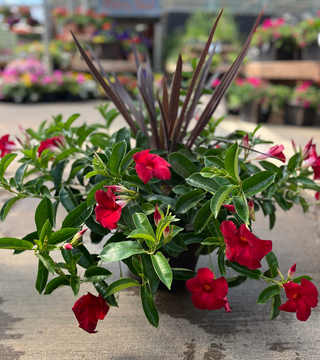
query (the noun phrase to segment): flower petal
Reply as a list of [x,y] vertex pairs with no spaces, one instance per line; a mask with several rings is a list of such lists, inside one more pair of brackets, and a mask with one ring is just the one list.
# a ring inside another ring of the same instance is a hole
[[158,179],[165,180],[169,180],[171,177],[171,173],[168,167],[164,166],[156,166],[153,171],[153,175]]
[[228,292],[228,284],[225,278],[224,277],[220,277],[220,278],[213,280],[212,284],[210,286],[214,295],[217,299],[221,300],[225,298]]
[[199,309],[204,310],[206,309],[206,302],[208,295],[208,293],[205,293],[205,292],[201,294],[195,294],[191,296],[191,299],[195,307]]
[[294,283],[290,281],[291,282],[286,283],[283,285],[286,293],[287,298],[291,300],[293,299],[294,295],[298,294],[303,292],[303,288],[298,284]]
[[227,241],[237,242],[239,241],[238,232],[236,225],[231,221],[223,221],[221,224],[220,228],[223,235],[225,239],[229,240]]
[[206,308],[209,310],[215,310],[220,309],[225,306],[225,305],[227,302],[226,300],[218,299],[214,296],[212,292],[208,295],[206,302]]
[[135,166],[135,169],[139,178],[146,184],[153,178],[153,170],[148,169],[145,163],[140,163]]
[[139,164],[145,162],[148,155],[149,155],[150,149],[146,149],[148,150],[144,150],[133,155],[133,160],[137,163],[135,164]]
[[270,240],[264,240],[258,239],[258,246],[256,246],[250,249],[253,257],[260,261],[263,257],[271,251],[272,251],[272,241]]
[[197,277],[195,277],[186,281],[186,286],[187,288],[192,294],[197,293],[203,293],[203,288],[199,283]]
[[253,257],[251,253],[251,248],[248,246],[244,247],[241,253],[236,256],[236,261],[240,264],[245,266],[252,270],[254,270],[260,267],[261,267],[261,265],[260,261]]
[[258,240],[254,234],[250,232],[250,231],[246,226],[245,224],[241,224],[238,230],[238,235],[239,237],[243,237],[248,241],[249,245],[253,247],[258,245]]
[[297,308],[297,302],[293,300],[288,300],[286,303],[282,304],[279,308],[279,310],[289,312],[296,312]]
[[297,301],[297,311],[296,316],[298,320],[302,321],[306,321],[309,317],[311,314],[311,309],[309,305],[301,298]]
[[214,275],[212,271],[210,269],[206,268],[200,268],[197,273],[197,279],[199,283],[201,286],[206,285],[210,285],[214,279]]
[[106,208],[113,208],[115,205],[115,196],[111,189],[109,187],[106,193],[104,190],[97,190],[95,193],[95,198],[97,202],[99,205],[103,205]]
[[303,299],[310,307],[314,308],[317,306],[318,302],[318,291],[316,287],[312,282],[308,280],[303,278],[301,282],[301,286],[303,289],[302,293],[303,295]]

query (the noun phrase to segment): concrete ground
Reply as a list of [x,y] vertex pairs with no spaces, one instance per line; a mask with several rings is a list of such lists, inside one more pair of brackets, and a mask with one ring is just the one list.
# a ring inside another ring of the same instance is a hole
[[[202,311],[194,308],[188,291],[183,287],[169,291],[158,291],[154,300],[161,316],[158,330],[149,325],[143,314],[138,289],[132,288],[120,293],[119,308],[112,308],[104,320],[98,323],[98,333],[90,335],[79,328],[71,309],[76,299],[69,288],[60,288],[50,296],[39,296],[34,287],[37,269],[37,260],[31,252],[13,256],[12,251],[0,250],[0,360],[43,360],[86,359],[104,360],[108,359],[127,360],[179,359],[184,360],[248,360],[268,359],[283,360],[306,360],[320,359],[320,310],[315,308],[307,322],[299,322],[293,314],[282,312],[274,322],[269,321],[270,304],[260,305],[256,304],[259,292],[265,287],[265,283],[248,280],[241,287],[229,289],[228,299],[233,313],[227,315],[224,310],[212,311]],[[320,289],[320,210],[314,207],[305,215],[297,204],[287,214],[278,208],[276,225],[273,230],[269,231],[268,220],[259,212],[252,231],[261,238],[273,240],[273,250],[277,254],[282,272],[284,273],[297,261],[297,275],[307,274],[313,278],[316,286]],[[97,111],[93,109],[97,102],[90,103],[25,105],[0,104],[1,119],[0,134],[18,134],[17,125],[36,127],[42,120],[60,112],[67,116],[79,111],[82,115],[78,121],[96,122],[103,121]],[[19,237],[35,230],[33,216],[37,201],[28,199],[18,202],[8,216],[5,222],[0,224],[0,237]],[[285,127],[267,125],[260,132],[261,136],[284,145],[288,156],[292,153],[291,139],[304,146],[313,135],[320,150],[320,129]],[[249,132],[254,125],[241,122],[236,118],[228,118],[220,125],[220,135],[239,127]],[[91,251],[98,254],[101,250],[101,245],[92,245],[86,236],[84,241]],[[91,285],[81,286],[80,296],[89,291],[96,293]],[[200,257],[197,268],[208,266],[208,257]],[[7,200],[8,195],[0,191],[0,206]],[[118,264],[108,268],[118,276]],[[117,120],[114,125],[117,129],[123,126],[122,120]]]

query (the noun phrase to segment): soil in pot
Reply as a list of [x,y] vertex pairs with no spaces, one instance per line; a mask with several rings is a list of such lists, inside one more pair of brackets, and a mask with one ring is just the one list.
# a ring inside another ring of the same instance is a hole
[[303,106],[295,104],[287,104],[285,110],[285,114],[284,119],[286,124],[300,126],[313,126],[313,125],[316,121],[316,113],[315,109],[308,107],[310,108],[304,108]]

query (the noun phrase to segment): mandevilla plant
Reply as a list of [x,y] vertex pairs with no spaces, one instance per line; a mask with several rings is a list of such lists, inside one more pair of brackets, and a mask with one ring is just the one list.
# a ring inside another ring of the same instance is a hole
[[[137,109],[117,81],[110,87],[105,83],[104,87],[119,110],[103,106],[98,108],[107,124],[74,126],[77,114],[64,121],[62,116],[55,116],[51,125],[44,121],[37,131],[30,129],[24,130],[25,138],[19,141],[21,148],[6,135],[0,139],[0,186],[13,195],[2,207],[0,217],[3,222],[13,205],[22,198],[40,198],[35,214],[35,231],[22,238],[0,238],[0,249],[14,249],[14,255],[33,250],[38,262],[38,272],[35,285],[39,294],[50,294],[60,286],[69,286],[74,294],[78,295],[81,284],[91,282],[98,296],[90,293],[79,298],[72,309],[82,329],[90,333],[95,332],[98,321],[104,319],[110,308],[118,306],[115,294],[124,289],[135,286],[140,288],[142,308],[150,324],[157,327],[160,319],[152,296],[160,286],[170,288],[185,280],[195,308],[212,310],[224,308],[226,312],[231,312],[227,297],[230,288],[241,285],[246,280],[264,280],[267,286],[256,298],[261,305],[271,300],[271,319],[276,318],[281,311],[295,312],[299,320],[306,321],[318,301],[318,291],[307,275],[294,278],[296,263],[288,272],[287,276],[282,275],[270,239],[259,239],[252,231],[252,223],[259,208],[270,218],[270,229],[275,223],[276,203],[286,212],[297,202],[306,212],[309,205],[302,195],[304,188],[320,192],[320,187],[314,182],[320,178],[320,159],[311,140],[303,150],[294,147],[296,151],[287,164],[282,145],[276,145],[264,154],[256,150],[255,145],[272,143],[256,136],[259,126],[251,133],[236,131],[225,137],[216,137],[214,132],[221,119],[214,121],[211,117],[219,101],[236,74],[252,37],[252,32],[239,58],[217,88],[193,131],[189,133],[187,129],[202,93],[203,83],[197,86],[190,105],[189,101],[204,60],[194,72],[195,80],[180,97],[181,79],[176,71],[169,100],[167,85],[163,81],[163,99],[154,102],[152,77],[148,65],[145,76],[138,70],[140,81],[148,81],[139,89],[143,99]],[[121,270],[119,279],[111,283],[107,279],[113,274],[107,269],[110,262],[124,263],[132,273],[132,277],[124,277]],[[91,242],[105,241],[100,255],[90,254],[81,237],[86,231],[90,231]],[[109,126],[120,112],[127,121],[132,131],[125,127],[109,135]],[[6,177],[6,170],[17,155],[17,150],[23,156],[18,158],[21,164],[13,178]],[[210,268],[203,268],[195,272],[196,256],[209,254]],[[61,205],[68,213],[60,225],[56,220],[56,213]],[[220,275],[214,273],[210,253],[215,253]],[[61,253],[61,261],[55,262],[50,254],[53,250]],[[284,289],[289,300],[281,305],[280,293]],[[179,256],[187,251],[191,259],[184,260]],[[268,160],[272,158],[283,165],[277,166]],[[92,71],[98,78],[99,74],[91,65]],[[216,23],[207,45],[211,42]],[[260,263],[265,257],[267,265]],[[314,173],[314,180],[308,177]]]

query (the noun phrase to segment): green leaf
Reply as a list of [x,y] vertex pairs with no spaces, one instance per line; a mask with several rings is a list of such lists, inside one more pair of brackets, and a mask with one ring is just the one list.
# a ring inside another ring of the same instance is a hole
[[246,197],[249,197],[254,195],[262,191],[271,185],[274,181],[276,174],[269,171],[263,171],[253,175],[242,182],[242,189]]
[[280,294],[281,290],[279,285],[272,285],[263,290],[260,294],[258,300],[257,304],[263,304],[267,302],[270,298],[276,295]]
[[291,157],[288,163],[288,170],[291,171],[297,168],[301,161],[301,153],[299,152],[297,153]]
[[52,233],[51,238],[48,242],[48,244],[56,245],[68,240],[74,236],[78,231],[78,229],[76,228],[65,228]]
[[43,226],[48,219],[52,227],[54,224],[54,215],[53,206],[50,200],[46,197],[44,197],[41,201],[37,207],[35,214],[35,221],[37,229],[38,235],[40,236]]
[[219,246],[223,245],[223,244],[221,239],[217,237],[208,237],[200,244],[205,245],[219,245]]
[[6,238],[0,238],[0,248],[5,249],[27,250],[29,250],[33,248],[33,243],[25,240],[22,240],[14,238],[4,237]]
[[145,191],[150,194],[152,194],[152,190],[150,184],[144,184],[142,180],[137,176],[135,175],[131,175],[123,174],[122,177],[122,184],[126,186],[135,186]]
[[240,275],[238,276],[226,279],[228,283],[228,287],[230,288],[232,287],[236,287],[240,285],[245,281],[247,280],[247,277],[245,276]]
[[93,282],[99,282],[104,280],[113,275],[110,271],[104,268],[97,266],[93,266],[88,269],[85,272],[84,276],[86,277],[86,281]]
[[269,268],[270,269],[272,278],[276,278],[278,276],[278,272],[277,270],[279,267],[278,261],[274,253],[271,250],[265,257],[268,264]]
[[218,216],[220,209],[221,206],[224,202],[227,197],[231,191],[237,187],[236,185],[226,185],[219,189],[212,198],[210,204],[213,215],[216,218]]
[[124,141],[118,143],[113,147],[109,162],[109,168],[112,174],[117,175],[120,169],[120,166],[123,159],[126,153],[127,145],[125,140],[122,140]]
[[202,233],[197,234],[193,233],[186,233],[188,234],[184,234],[183,237],[185,245],[188,245],[194,243],[202,243],[207,237],[208,236]]
[[79,152],[80,151],[76,148],[71,148],[66,150],[65,150],[60,153],[55,159],[53,163],[53,166],[55,166],[62,160],[68,157],[72,154]]
[[281,299],[279,294],[278,294],[272,297],[272,305],[271,309],[270,320],[274,320],[280,313],[279,307],[281,306]]
[[80,286],[80,278],[77,276],[72,275],[70,281],[70,285],[75,296],[77,296],[79,292]]
[[153,297],[152,293],[147,286],[141,286],[141,300],[143,309],[146,316],[148,320],[151,325],[157,328],[158,327],[159,319],[159,315],[154,303]]
[[48,241],[50,241],[52,232],[52,227],[49,220],[47,220],[43,226],[41,231],[39,239],[42,244],[43,244],[45,239],[46,237]]
[[10,199],[6,202],[5,203],[2,207],[0,213],[0,220],[3,222],[7,216],[9,212],[12,207],[21,197],[20,195],[17,196]]
[[292,282],[296,283],[300,283],[303,278],[307,280],[311,281],[314,279],[306,275],[301,275],[303,276],[300,276],[294,279],[292,279]]
[[221,276],[223,276],[224,277],[226,273],[225,264],[225,260],[224,262],[225,256],[225,248],[221,246],[218,252],[218,265]]
[[48,255],[44,253],[36,253],[35,255],[41,260],[43,264],[53,275],[55,274],[54,269],[55,271],[55,265],[53,259]]
[[62,276],[57,277],[51,280],[47,285],[45,290],[44,295],[48,295],[50,294],[59,287],[62,286],[70,286],[70,275],[66,275],[66,277]]
[[70,189],[66,187],[62,187],[59,193],[59,197],[60,201],[66,210],[69,212],[78,206],[77,200],[76,199]]
[[225,157],[225,168],[231,177],[237,181],[239,183],[240,183],[240,179],[238,169],[238,165],[239,147],[237,142],[235,142],[227,151]]
[[27,169],[27,168],[29,164],[27,161],[26,163],[22,164],[18,169],[15,174],[15,180],[16,184],[20,190],[22,190],[22,186],[23,180],[25,176]]
[[169,154],[168,159],[170,164],[177,174],[184,178],[186,178],[198,171],[194,163],[185,156],[180,153],[173,153]]
[[171,268],[163,254],[161,252],[157,252],[156,255],[151,255],[151,258],[154,269],[157,274],[159,278],[167,287],[170,290],[173,277]]
[[157,242],[156,241],[156,239],[148,233],[147,233],[140,229],[135,229],[137,230],[133,230],[128,236],[129,238],[142,239],[149,241],[153,243]]
[[133,158],[132,158],[135,153],[142,151],[142,149],[140,148],[137,148],[130,150],[127,154],[123,159],[122,164],[121,162],[120,173],[121,174],[126,171],[126,170],[133,161]]
[[95,195],[96,191],[103,189],[104,186],[110,185],[111,181],[111,179],[107,179],[102,181],[93,187],[90,191],[87,196],[87,205],[88,207],[92,206],[95,202]]
[[60,191],[62,180],[63,173],[66,165],[67,165],[68,161],[69,160],[65,159],[57,164],[56,166],[52,166],[51,171],[51,172],[53,179],[54,184],[56,191]]
[[46,268],[41,260],[39,260],[38,265],[38,270],[36,282],[35,287],[39,294],[41,294],[45,288],[47,283],[48,277],[49,272],[47,268]]
[[274,193],[274,195],[273,195],[275,199],[281,208],[285,211],[289,210],[288,209],[287,206],[287,202],[282,195],[278,194],[279,193]]
[[[93,264],[93,260],[89,252],[85,246],[83,245],[81,245],[71,250],[72,255],[73,255],[72,259],[72,263],[74,263],[74,257],[82,255],[80,258],[77,258],[77,263],[82,267],[86,269],[90,268]],[[68,252],[70,252],[70,250],[65,250]]]
[[105,298],[109,306],[113,306],[118,307],[118,305],[114,296],[115,295],[112,295],[108,297],[105,296],[108,286],[105,281],[100,281],[102,282],[94,282],[93,284],[95,288],[102,297]]
[[260,161],[259,164],[265,169],[270,172],[276,173],[281,179],[282,176],[282,170],[280,168],[273,164],[267,161]]
[[101,259],[107,262],[119,261],[120,260],[125,259],[132,255],[136,254],[140,254],[144,252],[143,248],[141,244],[135,241],[123,241],[123,242],[107,244],[101,252],[99,256]]
[[196,190],[194,190],[182,195],[181,195],[176,204],[176,212],[179,213],[185,213],[189,210],[197,205],[199,201],[203,200],[205,197],[205,193],[200,189]]
[[221,188],[221,185],[217,182],[217,178],[209,178],[203,177],[200,173],[196,173],[186,179],[186,182],[191,186],[203,189],[211,193],[214,193]]
[[146,216],[153,214],[155,212],[155,208],[152,204],[146,203],[145,203],[141,205],[141,207]]
[[16,154],[9,153],[2,158],[0,162],[0,180],[2,180],[4,176],[6,170],[10,164],[15,158],[18,155]]
[[206,202],[206,203],[198,212],[195,218],[193,223],[195,232],[196,234],[200,233],[204,230],[207,225],[209,221],[213,215],[211,211],[211,207],[210,206],[211,200],[210,200]]
[[88,203],[84,202],[71,211],[69,213],[63,221],[62,224],[62,228],[74,227],[75,228],[80,226],[88,219],[91,214],[93,210],[93,208],[91,207],[87,209],[87,204]]
[[303,187],[304,188],[315,190],[315,191],[320,192],[320,186],[319,186],[312,180],[306,177],[300,176],[299,176],[295,178],[291,178],[287,180],[290,183],[297,184],[301,184]]
[[79,118],[80,114],[74,114],[72,115],[68,118],[68,119],[65,124],[65,129],[68,130],[74,121]]
[[114,294],[119,291],[130,287],[136,286],[140,286],[139,282],[136,280],[129,278],[124,278],[117,280],[108,286],[105,296],[107,296],[107,297]]
[[250,278],[254,280],[260,280],[259,274],[260,276],[261,272],[258,270],[251,270],[244,266],[239,264],[236,262],[231,262],[227,260],[226,262],[226,266],[230,267],[242,275]]
[[215,167],[219,169],[224,169],[225,167],[224,161],[219,158],[220,157],[214,156],[205,156],[204,159],[204,163],[206,167]]
[[242,192],[241,196],[233,196],[232,199],[233,203],[235,207],[236,212],[241,219],[242,220],[247,224],[249,223],[249,210],[246,198]]
[[156,237],[152,227],[147,217],[144,213],[135,213],[133,216],[133,221],[135,225],[138,230],[142,229],[144,234],[145,233],[149,235],[152,239],[148,239],[154,242],[156,241]]
[[143,268],[143,272],[144,276],[148,279],[150,288],[153,294],[157,290],[159,285],[160,281],[155,271],[152,263],[151,256],[148,254],[142,254],[140,255]]
[[186,281],[190,279],[195,277],[197,274],[198,273],[194,271],[189,269],[179,268],[172,268],[173,278],[173,279],[177,280],[181,280]]

